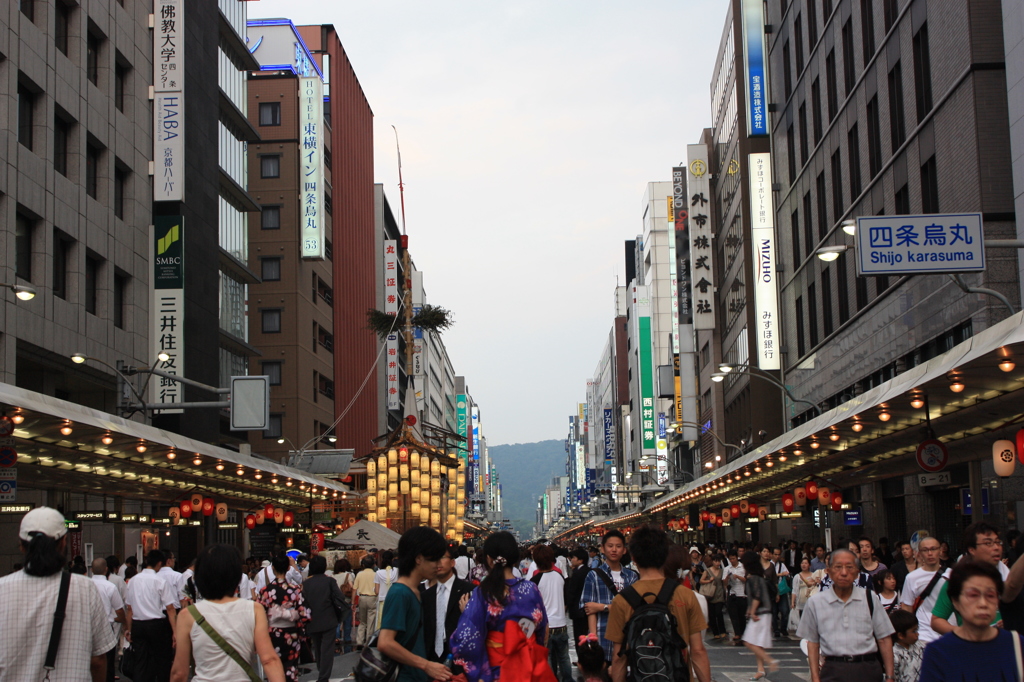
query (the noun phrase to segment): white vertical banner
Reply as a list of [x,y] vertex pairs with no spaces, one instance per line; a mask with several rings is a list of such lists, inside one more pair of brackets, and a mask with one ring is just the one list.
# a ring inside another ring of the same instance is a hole
[[384,281],[384,313],[391,315],[398,315],[398,286],[397,279],[398,267],[397,240],[385,240],[384,245],[383,263]]
[[183,91],[184,65],[183,51],[184,21],[184,0],[157,0],[154,7],[154,38],[153,42],[154,86],[154,201],[182,201],[184,185],[184,140],[185,124]]
[[396,410],[400,409],[401,404],[399,392],[399,379],[398,350],[399,346],[397,333],[390,333],[387,338],[386,345],[387,371],[386,375],[387,379],[386,383],[387,405],[387,410]]
[[311,77],[299,78],[300,172],[300,183],[301,254],[303,259],[324,259],[323,190],[323,122],[324,118],[323,85],[318,74],[314,71]]
[[710,214],[709,170],[706,144],[687,145],[688,163],[687,184],[690,196],[688,214],[690,249],[690,276],[693,326],[695,330],[710,330],[715,328],[717,301],[715,286],[713,251],[714,232]]
[[752,250],[754,254],[754,292],[756,345],[758,354],[757,367],[766,370],[781,370],[777,281],[776,238],[771,187],[770,153],[749,154],[750,206]]
[[670,333],[673,354],[679,353],[679,327],[680,319],[677,263],[676,234],[676,225],[674,209],[674,197],[668,196],[667,201],[668,216],[667,221],[667,237],[669,257],[669,270],[671,305],[671,326]]
[[[165,353],[168,359],[159,362],[157,367],[167,374],[184,376],[185,321],[184,290],[184,216],[162,216],[154,216],[152,252],[151,327],[151,356],[155,359]],[[165,377],[154,377],[150,384],[149,402],[161,404],[183,402],[182,384]],[[164,414],[182,412],[181,408],[158,411]]]

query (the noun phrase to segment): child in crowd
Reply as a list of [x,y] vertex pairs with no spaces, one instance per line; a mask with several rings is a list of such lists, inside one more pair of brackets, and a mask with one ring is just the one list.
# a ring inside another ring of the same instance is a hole
[[915,682],[919,679],[923,656],[924,647],[918,640],[918,621],[916,615],[901,609],[889,613],[890,620],[894,628],[893,641],[894,674],[896,682]]
[[583,682],[608,682],[607,667],[604,650],[597,636],[593,634],[579,636],[578,659],[577,666],[582,676]]

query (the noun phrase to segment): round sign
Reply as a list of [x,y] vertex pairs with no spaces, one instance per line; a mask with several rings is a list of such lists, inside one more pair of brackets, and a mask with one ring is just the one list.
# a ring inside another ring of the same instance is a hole
[[16,491],[16,484],[14,481],[6,480],[2,480],[0,483],[0,494],[9,494]]
[[0,448],[0,467],[7,468],[14,466],[17,461],[17,453],[15,449],[11,447]]
[[943,470],[947,466],[949,459],[949,454],[947,448],[941,441],[934,439],[930,439],[922,442],[917,448],[916,457],[918,465],[926,472],[935,473]]
[[5,415],[0,416],[0,437],[10,436],[13,432],[15,426],[13,420]]

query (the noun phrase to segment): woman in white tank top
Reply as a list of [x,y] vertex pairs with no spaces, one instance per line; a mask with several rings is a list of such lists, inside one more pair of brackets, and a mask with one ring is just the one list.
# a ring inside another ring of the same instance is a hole
[[[271,643],[266,612],[261,604],[234,597],[242,571],[242,559],[236,548],[228,545],[210,545],[203,549],[196,561],[194,580],[198,592],[203,597],[195,606],[202,618],[255,670],[257,657],[269,682],[286,682],[282,664]],[[244,669],[222,649],[196,621],[189,609],[183,609],[178,615],[175,631],[176,649],[171,674],[171,682],[188,682],[190,659],[195,659],[195,675],[191,682],[250,682],[250,677]]]

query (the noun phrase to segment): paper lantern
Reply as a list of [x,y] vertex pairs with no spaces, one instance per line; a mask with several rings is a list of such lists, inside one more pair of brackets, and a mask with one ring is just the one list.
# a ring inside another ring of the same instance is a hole
[[748,508],[748,512],[751,517],[757,516],[758,512],[758,505],[754,503],[749,503]]
[[275,507],[274,512],[274,516],[273,516],[275,523],[279,524],[283,523],[285,513],[284,509],[279,507]]
[[369,458],[366,463],[367,473],[368,478],[375,477],[377,473],[377,469],[376,462],[373,458]]
[[807,500],[806,489],[805,487],[798,487],[794,489],[794,500],[796,505],[801,507],[805,506]]
[[732,516],[730,507],[725,507],[722,511],[721,518],[726,522],[731,521]]
[[831,493],[828,487],[823,486],[818,488],[818,501],[820,505],[827,506],[831,504]]
[[816,482],[812,480],[807,483],[805,487],[806,496],[808,500],[812,501],[818,498],[818,487]]
[[395,498],[389,498],[388,503],[388,510],[389,514],[395,514],[398,510],[398,500]]
[[283,522],[286,527],[292,527],[294,524],[294,513],[289,511],[284,513],[283,518]]
[[202,505],[202,512],[204,516],[209,516],[213,515],[215,508],[215,501],[211,498],[204,498]]
[[409,459],[409,450],[404,446],[399,449],[398,455],[399,457],[399,462],[403,462],[407,463]]
[[377,488],[381,490],[386,490],[388,482],[388,477],[386,473],[379,473],[377,476]]
[[387,460],[389,465],[396,465],[398,461],[398,453],[396,449],[393,448],[388,451],[387,456]]
[[429,507],[431,495],[429,490],[423,489],[420,495],[420,501],[421,505]]
[[246,528],[251,530],[255,528],[256,524],[256,519],[254,514],[248,514],[245,518],[245,522]]
[[430,525],[435,528],[440,527],[441,517],[439,512],[431,512],[430,517]]
[[430,488],[432,493],[440,493],[441,489],[441,481],[439,476],[432,476],[431,481]]
[[274,517],[274,505],[271,503],[266,503],[264,506],[263,511],[265,519],[270,520]]
[[739,518],[741,513],[740,505],[736,504],[731,506],[731,512],[732,518]]
[[418,517],[420,513],[421,509],[421,504],[417,501],[413,501],[410,506],[410,511],[413,516]]
[[719,516],[716,520],[715,525],[719,527],[721,527],[723,524],[723,519],[720,517]]
[[368,477],[367,482],[367,491],[374,494],[377,490],[377,484],[376,477]]
[[387,456],[382,454],[377,459],[377,469],[378,475],[381,473],[386,473],[388,464]]
[[257,526],[258,525],[262,525],[265,520],[265,513],[261,510],[254,513]]
[[216,518],[218,522],[223,522],[227,521],[228,513],[228,507],[227,503],[221,502],[216,504],[215,510]]
[[704,521],[708,521],[710,516],[708,511],[704,510],[705,511],[701,511],[701,520]]
[[377,511],[377,515],[382,523],[387,517],[388,511],[386,505],[384,506],[378,506]]
[[172,525],[177,525],[181,515],[180,508],[176,506],[171,506],[168,512],[168,515],[171,520]]
[[431,511],[440,511],[440,499],[441,501],[440,495],[431,495],[431,499],[430,504]]
[[377,506],[377,496],[374,494],[368,494],[366,499],[367,509],[371,511],[375,511]]
[[789,493],[782,494],[782,504],[784,512],[789,513],[793,511],[795,503],[794,495]]
[[190,501],[194,512],[200,513],[202,508],[203,502],[203,495],[198,493],[193,493],[190,497]]
[[748,513],[749,509],[749,504],[748,500],[742,500],[739,504],[741,514]]
[[368,512],[366,516],[366,520],[370,522],[375,523],[377,522],[377,516],[376,512]]
[[420,512],[420,520],[422,524],[427,524],[430,519],[430,513],[429,506],[422,506]]
[[1016,437],[1016,448],[1017,456],[1020,462],[1024,465],[1024,427],[1017,432]]
[[417,469],[410,469],[410,482],[411,486],[418,488],[421,484],[421,472]]
[[1001,477],[1007,477],[1013,474],[1015,466],[1015,461],[1017,454],[1014,442],[1007,440],[998,440],[993,443],[992,450],[992,456],[994,469],[996,474]]
[[324,549],[325,543],[325,537],[323,533],[316,532],[311,534],[310,539],[310,550],[312,554],[317,554]]
[[430,465],[430,470],[431,476],[440,476],[440,462],[436,459],[432,459]]
[[399,479],[399,468],[396,466],[392,466],[388,468],[388,479],[389,483],[393,482],[397,483]]
[[394,499],[398,497],[399,491],[399,486],[397,482],[389,483],[387,492],[389,498]]
[[759,506],[757,512],[757,514],[759,521],[764,522],[767,518],[768,511],[766,506]]
[[418,470],[420,467],[420,453],[414,449],[410,454],[410,468],[413,470]]
[[831,507],[833,511],[840,511],[842,508],[843,500],[841,492],[837,491],[831,495]]
[[410,493],[410,488],[409,481],[404,479],[400,481],[399,490],[400,494],[405,495]]
[[181,502],[179,506],[180,512],[182,518],[190,518],[193,510],[191,502],[188,500],[186,500]]
[[408,480],[410,476],[409,464],[405,463],[401,463],[399,467],[399,476],[400,480]]

